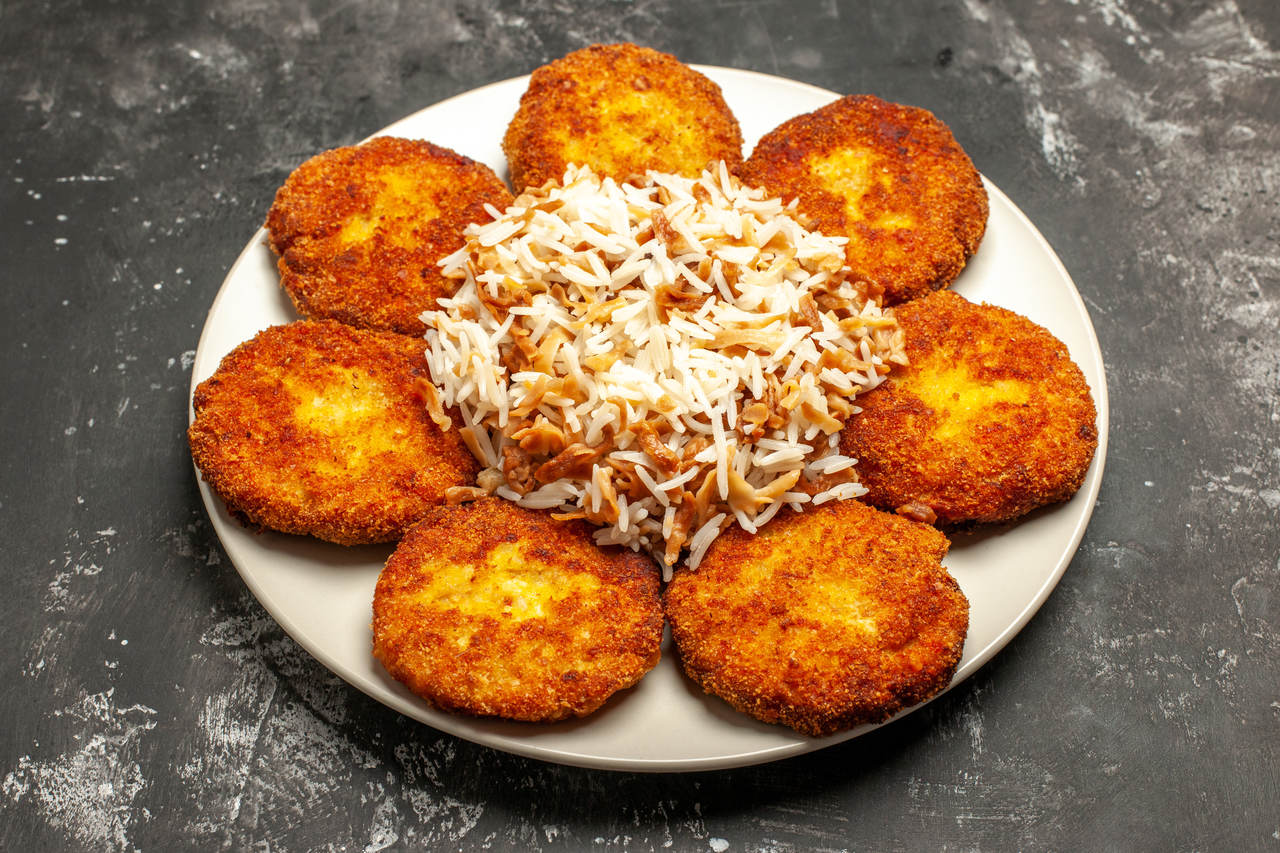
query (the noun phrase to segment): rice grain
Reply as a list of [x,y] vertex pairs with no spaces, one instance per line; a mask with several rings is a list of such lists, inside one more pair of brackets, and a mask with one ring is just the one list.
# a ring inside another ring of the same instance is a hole
[[[442,261],[444,273],[460,282],[456,293],[425,314],[428,364],[442,404],[460,409],[468,445],[486,467],[480,490],[598,524],[597,540],[650,551],[668,567],[685,548],[694,567],[719,532],[733,522],[752,532],[788,504],[794,508],[860,494],[854,461],[839,455],[832,441],[858,394],[877,385],[894,362],[905,363],[897,323],[844,267],[844,240],[808,231],[780,200],[739,184],[720,163],[695,179],[655,173],[633,184],[602,179],[586,168],[570,167],[562,182],[527,191],[493,221],[468,227],[466,247]],[[553,482],[534,481],[531,471],[561,472]]]

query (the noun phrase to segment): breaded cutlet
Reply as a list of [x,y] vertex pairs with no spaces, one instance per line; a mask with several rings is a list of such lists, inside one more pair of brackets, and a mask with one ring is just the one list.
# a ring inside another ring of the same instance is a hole
[[437,308],[436,299],[453,294],[457,283],[443,276],[438,262],[463,246],[465,226],[490,219],[485,204],[504,210],[513,200],[504,182],[486,165],[426,141],[378,136],[362,144],[327,151],[309,159],[292,172],[278,192],[266,220],[271,246],[278,255],[281,283],[302,317],[335,319],[352,325],[422,336],[426,330],[419,314]]
[[848,237],[846,256],[854,276],[883,291],[885,305],[903,302],[949,285],[977,250],[986,229],[989,202],[980,175],[947,126],[927,110],[888,102],[871,95],[849,95],[817,110],[790,119],[763,136],[741,169],[741,179],[787,201],[798,198],[798,210],[812,228],[828,235]]
[[734,170],[742,161],[742,138],[739,125],[715,82],[670,55],[632,44],[610,44],[582,48],[535,70],[502,142],[515,192],[562,179],[568,165],[586,165],[598,174],[620,181],[643,176],[648,169],[696,177],[710,164],[723,160]]
[[500,498],[485,498],[473,503],[433,508],[404,538],[386,564],[377,582],[373,606],[373,652],[392,676],[433,705],[454,713],[546,722],[590,714],[616,692],[634,684],[658,663],[663,626],[657,569],[651,561],[633,551],[595,545],[590,528],[581,522],[556,521],[548,512],[526,509]]
[[858,459],[857,469],[867,502],[948,527],[965,523],[1008,521],[1040,506],[1066,500],[1081,486],[1097,446],[1096,410],[1086,381],[1064,345],[1047,330],[1009,309],[969,301],[949,290],[901,305],[895,310],[910,366],[894,368],[882,385],[858,397],[861,413],[849,418],[841,434],[840,452]]
[[396,541],[430,506],[444,502],[446,489],[473,484],[479,467],[454,428],[444,432],[431,420],[416,384],[430,376],[420,342],[403,335],[359,329],[333,321],[300,321],[267,329],[235,348],[194,392],[194,419],[187,432],[195,465],[232,514],[252,524],[287,533],[305,534],[344,545]]
[[806,735],[823,736],[864,724],[881,722],[901,710],[931,698],[948,686],[960,659],[968,626],[969,602],[941,563],[949,542],[935,529],[867,506],[855,500],[833,501],[801,513],[785,510],[752,536],[735,525],[719,535],[695,570],[679,569],[665,591],[664,604],[684,671],[705,690],[759,720],[787,725]]

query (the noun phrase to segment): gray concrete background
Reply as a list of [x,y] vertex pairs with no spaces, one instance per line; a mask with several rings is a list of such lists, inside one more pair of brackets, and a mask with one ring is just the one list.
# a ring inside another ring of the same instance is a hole
[[[532,0],[499,3],[147,2],[0,3],[0,428],[4,595],[0,607],[0,849],[15,850],[671,849],[676,850],[1280,850],[1280,251],[1280,6],[1265,0],[1111,0],[858,3]],[[927,107],[944,117],[980,168],[1026,212],[1054,246],[1086,300],[1105,355],[1112,409],[1111,446],[1100,500],[1080,550],[1055,593],[1026,629],[980,673],[918,713],[865,737],[798,759],[726,772],[656,776],[587,771],[517,758],[458,740],[401,717],[347,686],[294,644],[252,598],[217,543],[200,502],[183,436],[192,356],[209,302],[288,171],[318,150],[349,143],[444,97],[515,75],[592,41],[648,43],[690,62],[746,68]]]

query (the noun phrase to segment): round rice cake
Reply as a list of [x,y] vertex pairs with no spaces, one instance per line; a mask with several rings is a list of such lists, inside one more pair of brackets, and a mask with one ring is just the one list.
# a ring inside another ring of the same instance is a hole
[[430,142],[380,136],[359,145],[339,148],[314,156],[296,169],[278,191],[266,221],[271,246],[277,254],[282,285],[302,317],[334,319],[358,326],[422,336],[426,328],[418,315],[437,306],[436,299],[453,294],[456,284],[442,275],[438,262],[463,246],[465,226],[490,219],[486,203],[502,211],[513,199],[504,182],[487,166]]
[[862,724],[882,722],[899,711],[933,697],[948,686],[961,657],[968,626],[969,602],[941,563],[949,542],[934,528],[873,509],[855,500],[833,501],[797,514],[786,509],[752,536],[734,525],[717,538],[695,570],[678,570],[666,589],[664,606],[684,671],[702,688],[761,721],[785,724],[807,735],[824,736]]
[[473,503],[434,508],[406,536],[387,562],[377,582],[373,606],[374,654],[394,678],[437,707],[456,713],[543,722],[590,714],[616,692],[637,683],[659,660],[663,626],[657,570],[650,560],[628,549],[597,547],[587,524],[554,520],[547,512],[527,509],[500,498],[485,498]]
[[846,256],[854,276],[882,290],[885,305],[903,302],[950,285],[977,249],[985,232],[989,202],[980,175],[947,126],[926,110],[888,102],[871,95],[849,95],[810,113],[794,117],[763,136],[742,168],[741,179],[787,201],[798,198],[798,210],[814,229],[829,235],[849,237]]
[[909,366],[895,366],[883,384],[857,398],[861,413],[849,418],[841,434],[840,452],[857,459],[858,478],[868,490],[864,501],[946,527],[966,523],[1007,521],[1042,506],[1066,500],[1080,488],[1097,446],[1096,410],[1086,380],[1060,340],[1027,318],[1001,307],[973,303],[947,290],[900,306],[894,311],[903,333]]
[[227,354],[213,375],[198,385],[194,395],[195,419],[187,431],[193,458],[203,477],[236,516],[252,524],[287,533],[304,534],[346,545],[397,540],[430,506],[443,502],[448,488],[473,484],[479,467],[454,428],[443,432],[429,417],[418,386],[429,376],[422,343],[403,335],[359,329],[332,321],[299,321],[269,328]]
[[630,44],[610,44],[582,48],[535,70],[502,142],[515,192],[562,179],[568,165],[586,165],[598,174],[622,181],[645,174],[649,170],[695,177],[710,164],[724,160],[732,171],[742,163],[742,142],[740,127],[716,83],[668,54]]

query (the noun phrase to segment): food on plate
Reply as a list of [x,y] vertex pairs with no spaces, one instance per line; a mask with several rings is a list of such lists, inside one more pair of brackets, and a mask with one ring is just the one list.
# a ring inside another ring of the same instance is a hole
[[266,221],[271,246],[278,255],[282,285],[303,317],[334,319],[354,325],[421,336],[425,328],[418,316],[452,291],[452,283],[442,276],[437,262],[463,245],[462,231],[468,224],[490,218],[485,206],[502,209],[512,200],[506,186],[489,167],[429,142],[379,136],[364,143],[320,153],[297,168],[278,191]]
[[970,522],[1005,522],[1040,506],[1065,500],[1081,486],[1098,442],[1095,407],[1084,377],[1063,344],[1049,332],[1021,315],[997,306],[974,303],[946,290],[898,307],[895,312],[903,331],[909,367],[896,367],[885,383],[858,399],[863,411],[844,426],[840,446],[843,453],[856,459],[867,502],[944,526]]
[[284,288],[307,320],[267,330],[235,350],[195,393],[190,442],[198,468],[233,514],[250,523],[344,543],[401,540],[378,578],[373,604],[373,653],[394,679],[442,711],[525,721],[555,721],[589,714],[658,664],[665,609],[685,673],[706,690],[751,716],[817,737],[884,720],[947,689],[961,659],[969,622],[968,600],[941,563],[950,546],[938,527],[1006,517],[1078,489],[1098,439],[1088,389],[1056,339],[945,293],[986,231],[987,199],[980,176],[945,126],[926,111],[851,95],[769,132],[744,165],[738,123],[714,83],[670,56],[632,45],[595,45],[536,70],[502,141],[519,198],[487,167],[428,142],[382,137],[314,157],[288,177],[266,221]]
[[663,624],[657,570],[649,559],[626,549],[598,547],[583,523],[557,521],[544,512],[526,509],[501,499],[487,498],[470,503],[431,509],[401,542],[378,577],[373,604],[374,654],[397,680],[436,706],[449,711],[527,721],[553,721],[593,712],[617,691],[634,684],[659,661]]
[[794,117],[763,136],[742,168],[741,178],[787,200],[798,199],[798,211],[809,219],[808,226],[825,234],[847,236],[850,273],[883,289],[885,305],[903,302],[950,285],[977,249],[986,229],[989,202],[980,175],[945,124],[923,109],[887,102],[871,95],[849,95],[810,113]]
[[789,216],[780,201],[734,180],[723,163],[695,178],[653,173],[634,185],[601,178],[585,167],[570,168],[565,182],[524,192],[501,218],[467,228],[467,245],[444,263],[446,275],[461,277],[457,292],[424,317],[435,407],[458,406],[465,440],[485,466],[481,489],[535,508],[556,508],[560,518],[583,518],[600,526],[596,541],[646,549],[670,568],[686,547],[691,565],[722,528],[734,523],[753,531],[783,507],[858,495],[851,460],[833,451],[856,394],[877,384],[901,351],[897,324],[844,273],[842,241],[808,231]]
[[444,432],[429,418],[420,387],[429,380],[420,342],[404,335],[359,329],[332,321],[299,321],[266,329],[228,354],[211,377],[200,383],[193,394],[194,419],[187,432],[195,465],[232,514],[253,524],[287,533],[306,534],[345,545],[395,540],[432,505],[443,502],[448,489],[474,483],[478,468],[454,428]]
[[665,591],[664,605],[683,669],[692,680],[733,707],[762,721],[787,725],[806,735],[824,736],[865,723],[879,723],[901,710],[929,699],[947,687],[961,657],[968,626],[969,602],[941,563],[949,544],[934,528],[851,501],[837,501],[799,513],[785,511],[754,535],[733,528],[717,538],[696,570],[679,569]]
[[516,193],[541,186],[549,180],[560,180],[570,165],[586,165],[598,173],[620,180],[642,177],[648,169],[694,177],[711,163],[723,160],[735,169],[742,161],[742,137],[737,121],[714,82],[670,55],[629,43],[582,48],[535,70],[502,142]]

